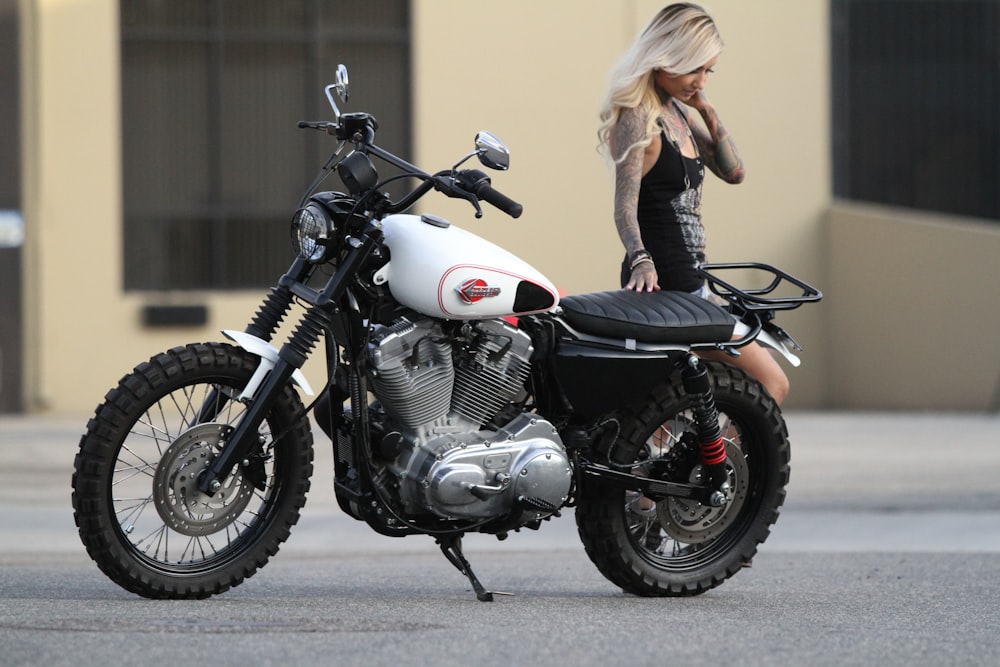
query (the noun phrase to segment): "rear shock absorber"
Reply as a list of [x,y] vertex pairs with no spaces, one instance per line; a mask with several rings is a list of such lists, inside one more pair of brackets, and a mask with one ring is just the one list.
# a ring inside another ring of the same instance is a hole
[[689,354],[686,359],[686,364],[682,371],[682,381],[685,391],[692,400],[692,406],[700,445],[703,476],[710,490],[710,505],[720,506],[724,503],[729,491],[728,475],[726,469],[726,450],[719,422],[719,417],[709,379],[707,369],[694,354]]

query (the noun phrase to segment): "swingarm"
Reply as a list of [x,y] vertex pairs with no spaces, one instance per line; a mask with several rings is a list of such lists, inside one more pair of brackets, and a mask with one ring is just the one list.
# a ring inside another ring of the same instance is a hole
[[591,476],[620,485],[626,489],[640,492],[644,496],[657,502],[670,498],[683,498],[695,500],[707,506],[721,506],[725,502],[718,492],[708,486],[671,482],[640,476],[614,469],[608,466],[587,461],[581,461],[579,465],[579,474]]

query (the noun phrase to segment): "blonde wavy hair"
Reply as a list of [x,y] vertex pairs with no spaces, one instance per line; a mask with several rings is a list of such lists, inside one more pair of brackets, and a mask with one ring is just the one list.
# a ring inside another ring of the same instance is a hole
[[[662,8],[640,34],[621,60],[611,72],[609,90],[600,113],[599,148],[615,162],[622,161],[634,148],[647,146],[658,131],[657,123],[660,113],[661,102],[655,88],[655,74],[658,69],[673,75],[681,75],[695,71],[718,56],[724,46],[713,18],[701,6],[691,3],[675,3]],[[623,110],[638,107],[646,121],[646,131],[643,139],[627,147],[617,156],[612,155],[612,132]]]

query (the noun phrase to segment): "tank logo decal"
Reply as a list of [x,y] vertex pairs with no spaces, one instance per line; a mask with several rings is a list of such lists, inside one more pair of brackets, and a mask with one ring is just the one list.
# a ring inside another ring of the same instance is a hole
[[501,292],[501,287],[491,287],[483,280],[479,278],[473,278],[462,282],[456,289],[462,301],[467,304],[473,304],[478,302],[484,298],[498,296]]

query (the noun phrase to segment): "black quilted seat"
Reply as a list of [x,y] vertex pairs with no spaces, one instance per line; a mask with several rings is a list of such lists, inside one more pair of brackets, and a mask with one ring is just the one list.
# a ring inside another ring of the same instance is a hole
[[647,293],[622,290],[568,296],[560,301],[566,319],[572,327],[581,332],[601,337],[619,339],[633,339],[639,342],[655,344],[689,344],[723,342],[731,339],[734,328],[734,319],[723,309],[702,298],[683,292],[664,291]]

